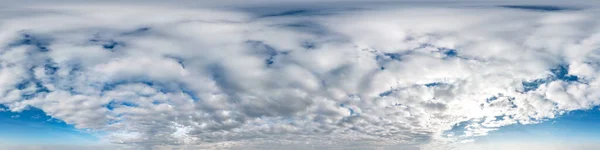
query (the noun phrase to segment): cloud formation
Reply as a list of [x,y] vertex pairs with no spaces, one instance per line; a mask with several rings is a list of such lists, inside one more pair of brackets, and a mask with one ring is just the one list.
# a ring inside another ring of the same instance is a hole
[[600,67],[600,37],[597,10],[556,7],[542,11],[533,10],[541,7],[509,5],[489,7],[436,7],[333,9],[304,9],[259,13],[234,9],[197,9],[174,7],[95,5],[29,7],[2,10],[0,25],[0,101],[14,112],[34,107],[44,110],[49,115],[83,130],[100,133],[109,142],[143,148],[234,148],[297,145],[317,145],[327,147],[375,146],[379,147],[402,146],[406,148],[446,149],[456,143],[467,142],[505,125],[538,123],[572,110],[589,109],[600,104],[600,80],[596,80]]

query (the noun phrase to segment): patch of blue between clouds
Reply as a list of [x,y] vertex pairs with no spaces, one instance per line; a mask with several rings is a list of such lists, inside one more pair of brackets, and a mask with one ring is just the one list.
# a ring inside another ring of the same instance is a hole
[[286,11],[272,14],[267,14],[260,17],[271,17],[286,16],[290,16],[305,15],[311,12],[308,10],[288,10],[290,11]]
[[[167,93],[180,92],[185,95],[190,96],[188,97],[195,101],[201,100],[192,89],[189,89],[186,85],[177,83],[164,83],[156,82],[149,80],[123,80],[118,82],[107,83],[100,86],[102,92],[110,91],[115,90],[118,86],[132,84],[142,84],[157,90],[162,93]],[[108,103],[105,107],[109,110],[113,110],[118,107],[135,107],[139,106],[133,101],[119,100],[114,100]],[[142,93],[138,93],[139,96],[151,96],[149,95],[142,95]],[[157,101],[154,101],[153,104],[161,104]]]
[[[379,54],[375,54],[375,59],[378,63],[380,67],[379,69],[381,70],[385,70],[386,69],[384,65],[382,64],[388,60],[402,61],[404,57],[411,54],[415,50],[411,50],[407,51],[398,53],[383,53],[383,55]],[[438,47],[434,45],[425,43],[426,44],[422,44],[418,47],[416,49],[428,48],[428,47],[437,49],[439,53],[443,54],[444,58],[443,59],[453,58],[458,57],[464,59],[466,59],[457,55],[459,55],[457,50],[455,49],[442,47]],[[375,52],[377,51],[376,49]]]
[[[444,135],[453,134],[453,136],[464,136],[467,130],[467,127],[472,124],[478,124],[483,122],[483,120],[470,120],[466,121],[460,122],[456,124],[449,130],[444,132]],[[505,117],[507,117],[511,119],[513,119],[512,116],[496,116],[494,117],[496,121],[501,121],[505,120]]]
[[109,102],[110,103],[106,105],[106,107],[107,109],[112,111],[113,110],[116,108],[125,106],[126,107],[138,107],[138,105],[132,102],[122,101],[120,102],[113,101]]
[[456,50],[455,49],[439,48],[437,49],[441,51],[442,51],[445,56],[448,57],[456,57],[458,54]]
[[263,14],[258,16],[258,18],[277,17],[281,17],[300,16],[320,16],[332,14],[330,13],[317,10],[309,9],[294,9],[292,10],[288,10],[277,12],[272,12]]
[[568,75],[568,72],[569,66],[565,64],[561,64],[563,65],[560,65],[556,68],[551,69],[551,71],[556,79],[565,81],[570,82],[574,81],[578,81],[579,78],[576,76],[572,75]]
[[[134,84],[143,84],[150,87],[155,89],[162,93],[181,92],[189,96],[194,100],[199,100],[199,97],[192,91],[194,90],[189,89],[186,85],[177,83],[164,83],[156,82],[149,80],[124,80],[120,81],[103,84],[102,87],[101,91],[108,91],[113,90],[119,86],[121,85]],[[145,95],[140,95],[143,96]]]
[[[125,45],[125,43],[121,41],[116,40],[112,38],[106,38],[96,37],[91,39],[88,41],[92,44],[101,45],[103,49],[110,51],[114,51],[118,48],[126,46]],[[136,30],[122,32],[117,35],[122,37],[126,36],[137,36],[142,35],[148,32],[148,31],[152,29],[149,27],[142,27],[135,29]]]
[[385,57],[381,55],[375,55],[375,59],[380,67],[380,70],[384,70],[386,69],[384,65],[385,63],[384,64],[385,60]]
[[[149,80],[139,80],[135,81],[121,80],[123,81],[118,81],[110,83],[103,84],[101,90],[102,92],[114,90],[116,88],[121,85],[133,84],[137,83],[139,84],[143,84],[152,87],[154,87],[155,83]],[[156,89],[162,92],[168,92],[164,89],[160,88]]]
[[340,107],[348,109],[350,117],[351,116],[356,114],[354,110],[351,108],[347,107],[343,104],[339,104]]
[[498,99],[498,97],[496,96],[491,96],[493,97],[486,98],[486,102],[489,103],[494,101]]
[[95,143],[100,140],[97,137],[91,133],[82,132],[76,129],[71,125],[69,125],[62,121],[49,116],[43,111],[36,108],[30,107],[20,112],[12,112],[8,110],[8,107],[0,104],[0,139],[1,143],[7,144],[5,143],[20,145],[18,144],[33,145],[41,145],[54,144],[71,145]]
[[[16,88],[20,90],[24,90],[33,88],[35,90],[31,91],[24,91],[20,96],[24,99],[29,99],[34,98],[37,94],[50,92],[49,91],[49,89],[43,85],[42,81],[32,78],[34,76],[34,70],[35,66],[31,67],[28,71],[29,78],[26,79],[16,84],[15,87]],[[50,64],[46,66],[44,66],[45,72],[47,74],[52,73],[52,74],[58,70],[58,67],[53,66]]]
[[305,49],[310,50],[315,49],[317,48],[317,44],[314,42],[309,41],[306,41],[302,42],[301,46]]
[[523,88],[523,92],[526,92],[533,91],[539,88],[539,86],[549,83],[556,80],[561,80],[565,82],[579,82],[579,77],[578,77],[574,75],[569,75],[568,72],[569,66],[566,64],[560,64],[555,68],[549,69],[552,74],[548,77],[540,79],[536,79],[532,81],[523,81],[522,84]]
[[278,51],[273,47],[261,41],[249,40],[245,42],[250,45],[250,49],[251,48],[259,55],[266,55],[265,64],[268,68],[269,67],[275,63],[275,60],[278,55],[287,55],[288,53],[289,52],[279,51]]
[[[496,96],[492,96],[490,97],[485,99],[487,104],[490,104],[500,100],[504,100],[508,101],[508,102],[510,106],[510,108],[517,108],[517,106],[514,102],[516,98],[515,97],[505,96],[504,96],[500,94]],[[481,103],[481,107],[483,107],[486,105],[482,104]]]
[[[594,142],[600,142],[600,137],[596,136],[600,134],[600,130],[594,130],[600,128],[600,110],[598,106],[591,109],[571,111],[557,117],[557,118],[549,120],[543,120],[543,122],[536,124],[517,124],[500,127],[498,130],[490,132],[488,136],[477,137],[477,141],[516,140],[514,139],[533,141],[537,142],[542,141],[565,141],[570,140]],[[465,121],[456,124],[452,129],[445,132],[444,134],[454,133],[454,136],[464,135],[467,126],[472,123],[478,123],[471,121]],[[496,120],[500,121],[504,120],[504,116],[495,116]]]
[[580,8],[563,7],[559,6],[543,5],[499,5],[498,7],[504,8],[517,9],[532,11],[553,12],[556,11],[565,11],[580,10]]
[[180,57],[174,56],[163,56],[170,59],[172,59],[178,63],[180,65],[181,65],[182,68],[186,68],[186,66],[184,62],[184,59]]
[[93,38],[95,39],[90,39],[89,42],[91,42],[93,44],[97,44],[102,46],[102,48],[110,51],[114,51],[115,49],[119,47],[123,47],[124,45],[124,43],[123,42],[119,42],[111,39],[99,39]]
[[308,21],[298,21],[300,22],[296,22],[279,25],[280,27],[296,31],[306,33],[308,33],[319,36],[328,36],[329,30],[325,27],[324,26],[317,23],[312,22]]
[[395,53],[384,53],[384,56],[386,56],[391,59],[399,61],[401,61],[403,56],[407,54]]
[[381,97],[385,97],[391,95],[393,92],[393,90],[390,90],[383,92],[378,95]]
[[125,36],[129,36],[142,35],[140,34],[146,33],[150,30],[152,29],[149,27],[141,27],[139,28],[138,28],[132,31],[129,31],[121,33],[121,35]]
[[454,134],[454,136],[464,135],[465,130],[466,132],[466,127],[472,122],[470,121],[464,121],[459,123],[458,123],[453,126],[450,130],[444,132],[443,135],[452,134]]
[[16,88],[20,90],[24,90],[28,88],[32,87],[36,90],[32,91],[23,91],[21,95],[21,98],[26,100],[34,98],[37,94],[50,92],[49,91],[49,89],[48,89],[44,86],[39,81],[35,80],[28,80],[21,82],[16,85]]
[[433,82],[431,83],[423,84],[427,87],[433,87],[438,86],[443,84],[445,83],[437,82]]
[[57,63],[50,59],[46,59],[44,65],[44,70],[46,75],[54,75],[59,68]]
[[490,132],[488,136],[480,137],[479,140],[488,140],[492,141],[499,140],[516,140],[539,141],[559,141],[563,142],[571,140],[578,142],[585,142],[600,143],[600,130],[596,130],[600,128],[600,111],[597,107],[586,110],[579,110],[568,112],[554,119],[537,124],[522,125],[518,124],[500,127],[497,131]]
[[22,33],[20,39],[11,43],[8,44],[8,47],[28,46],[32,46],[36,48],[35,49],[41,52],[46,52],[50,50],[48,46],[51,41],[51,39],[47,37],[40,36],[26,33]]
[[[446,83],[438,82],[433,82],[429,83],[423,84],[423,86],[428,87],[428,88],[440,86],[445,84]],[[385,91],[379,94],[379,97],[385,97],[390,95],[395,91],[398,89],[391,89],[386,91]]]

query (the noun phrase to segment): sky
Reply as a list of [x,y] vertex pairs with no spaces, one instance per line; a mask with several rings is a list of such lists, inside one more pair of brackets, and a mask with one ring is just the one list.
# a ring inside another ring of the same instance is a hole
[[98,138],[83,131],[79,131],[72,126],[61,121],[46,115],[41,109],[31,108],[27,110],[19,112],[4,111],[0,112],[2,125],[0,123],[0,128],[2,128],[2,137],[0,137],[3,145],[15,144],[16,145],[25,145],[48,144],[70,144],[74,143],[81,144],[87,144],[94,143]]
[[462,0],[450,1],[345,1],[341,0],[309,1],[288,0],[281,2],[270,0],[246,1],[237,0],[215,1],[118,1],[32,0],[16,1],[0,0],[0,149],[137,149],[236,149],[398,149],[403,150],[556,149],[589,150],[600,149],[600,82],[597,78],[600,72],[600,3],[593,1],[564,2],[556,0],[502,1],[493,0],[475,1]]

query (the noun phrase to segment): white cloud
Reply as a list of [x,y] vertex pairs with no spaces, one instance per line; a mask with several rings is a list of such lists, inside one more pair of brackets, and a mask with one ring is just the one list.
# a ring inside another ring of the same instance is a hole
[[239,148],[268,145],[325,145],[329,147],[349,147],[356,143],[383,147],[403,144],[409,150],[415,145],[425,145],[424,149],[446,148],[454,143],[470,140],[506,125],[538,123],[571,110],[586,109],[599,104],[597,90],[598,51],[600,43],[596,11],[592,9],[572,11],[544,12],[486,6],[452,8],[430,7],[340,10],[318,15],[306,11],[287,12],[291,15],[270,16],[229,9],[186,9],[178,7],[89,5],[56,7],[40,6],[9,10],[0,23],[0,102],[17,111],[30,106],[42,109],[49,115],[74,125],[78,128],[107,133],[104,139],[113,143],[150,148],[192,147],[197,148]]

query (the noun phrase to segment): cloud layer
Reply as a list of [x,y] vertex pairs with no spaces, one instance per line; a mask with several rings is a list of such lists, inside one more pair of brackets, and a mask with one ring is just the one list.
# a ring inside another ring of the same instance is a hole
[[193,9],[148,6],[80,5],[55,7],[31,7],[2,10],[0,21],[0,102],[15,112],[35,106],[48,114],[80,129],[98,133],[109,142],[145,148],[193,147],[198,148],[234,148],[297,145],[314,145],[318,147],[401,146],[405,148],[446,149],[453,144],[469,141],[505,125],[538,123],[572,110],[588,109],[599,104],[600,80],[596,80],[600,67],[600,27],[596,10],[554,7],[543,9],[528,6],[468,7],[394,7],[339,9],[299,9],[265,13],[227,9]]

